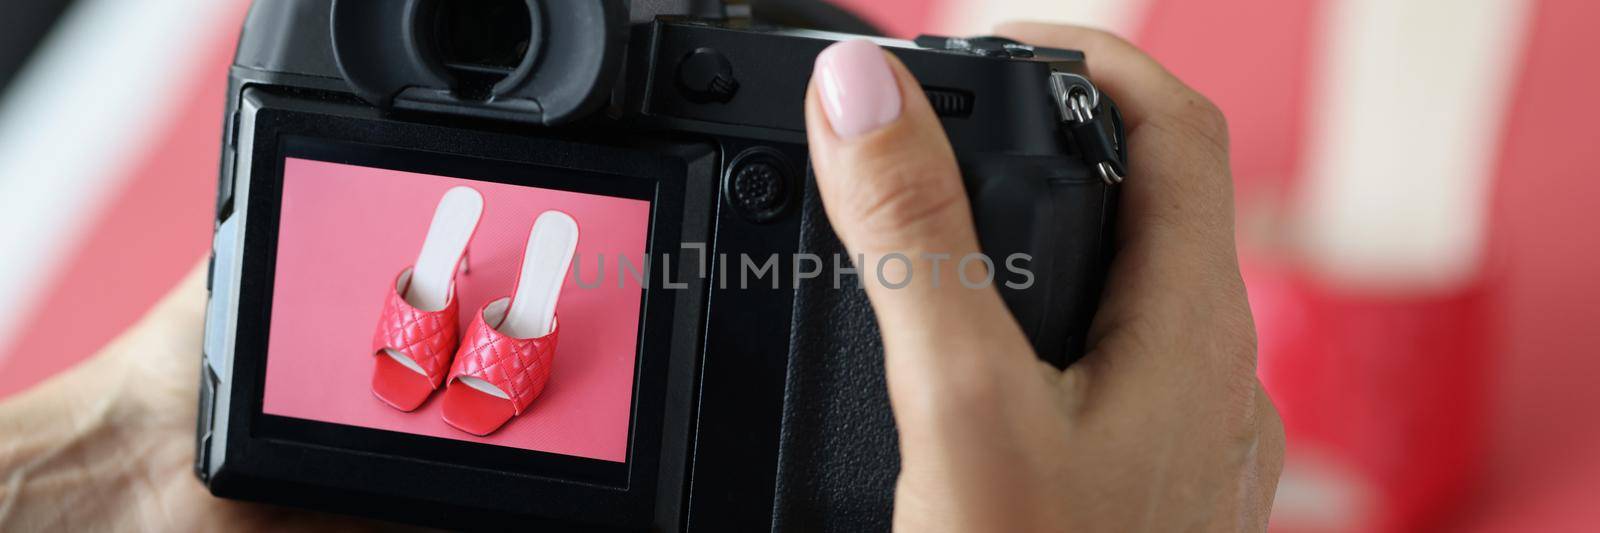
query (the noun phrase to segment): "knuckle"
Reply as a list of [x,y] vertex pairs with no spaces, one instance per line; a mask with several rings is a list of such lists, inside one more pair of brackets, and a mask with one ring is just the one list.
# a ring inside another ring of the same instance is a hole
[[1286,431],[1281,417],[1272,399],[1266,393],[1261,392],[1261,409],[1262,413],[1260,426],[1263,451],[1280,463],[1285,452],[1286,444]]
[[1219,148],[1226,152],[1229,144],[1229,126],[1225,113],[1212,101],[1200,94],[1192,91],[1187,91],[1177,113],[1177,118],[1196,133],[1210,140]]
[[952,361],[937,369],[926,369],[913,373],[916,378],[907,378],[907,372],[889,371],[890,391],[896,416],[924,421],[946,419],[986,419],[994,416],[997,411],[1004,408],[1005,382],[991,366],[983,364],[975,357],[972,362]]
[[848,211],[859,230],[882,235],[904,235],[922,230],[945,220],[964,202],[964,192],[960,185],[959,177],[948,170],[886,157],[867,157],[857,167],[849,195],[846,199]]
[[1240,433],[1240,437],[1250,437],[1255,434],[1260,415],[1259,400],[1261,385],[1256,373],[1256,355],[1257,337],[1249,319],[1236,319],[1216,325],[1221,337],[1217,342],[1217,349],[1221,352],[1222,364],[1217,365],[1223,374],[1221,378],[1227,387],[1227,409],[1239,415],[1238,423],[1233,425]]
[[[1258,461],[1263,463],[1273,470],[1280,470],[1286,447],[1286,432],[1282,419],[1271,398],[1257,380],[1256,385],[1253,425],[1249,428],[1253,434],[1250,440],[1250,446]],[[1269,475],[1274,481],[1278,475],[1274,472]]]
[[1114,47],[1135,47],[1132,43],[1117,33],[1100,28],[1086,27],[1077,27],[1062,25],[1057,25],[1053,27],[1057,32],[1066,31],[1076,31],[1089,45],[1084,48],[1096,48],[1109,46]]
[[1232,414],[1230,423],[1224,424],[1223,429],[1231,442],[1243,444],[1253,444],[1259,435],[1259,427],[1262,417],[1257,395],[1258,395],[1259,381],[1253,379],[1235,379],[1229,380],[1227,394],[1227,410]]
[[[1015,21],[1000,25],[999,33],[1003,35],[1023,37],[1034,44],[1092,51],[1122,48],[1127,49],[1137,49],[1130,41],[1118,34],[1101,28],[1069,24],[1031,21]],[[1089,54],[1093,58],[1099,54]]]
[[1119,34],[1114,32],[1101,29],[1090,29],[1091,34],[1105,44],[1119,48],[1130,49],[1137,49],[1138,47],[1131,41]]
[[913,234],[943,220],[946,214],[958,200],[955,195],[942,192],[933,187],[920,187],[908,186],[893,188],[880,187],[875,189],[875,194],[864,195],[859,206],[859,213],[865,229],[896,234]]
[[1260,408],[1261,414],[1260,419],[1262,431],[1269,441],[1273,442],[1275,447],[1280,449],[1284,446],[1285,436],[1285,428],[1281,417],[1274,402],[1264,390],[1260,393],[1261,403]]
[[1218,394],[1215,406],[1224,421],[1220,429],[1224,438],[1235,444],[1253,446],[1260,433],[1262,423],[1271,415],[1269,407],[1263,408],[1261,384],[1256,372],[1256,355],[1257,337],[1248,314],[1242,314],[1235,310],[1212,308],[1208,313],[1213,319],[1200,321],[1208,332],[1196,336],[1206,338],[1204,349],[1215,364],[1208,365],[1210,377]]
[[945,388],[946,393],[955,404],[971,407],[982,407],[996,404],[1001,396],[1003,382],[988,369],[979,367],[964,371],[950,373]]
[[[1233,201],[1234,186],[1229,158],[1229,137],[1227,121],[1221,110],[1205,99],[1185,90],[1190,96],[1173,97],[1173,105],[1146,122],[1148,129],[1145,145],[1134,145],[1136,161],[1142,153],[1150,172],[1181,179],[1170,179],[1151,184],[1151,198],[1132,198],[1132,202],[1151,202],[1160,224],[1191,229],[1213,237],[1232,239]],[[1140,148],[1152,142],[1171,146],[1161,148]]]

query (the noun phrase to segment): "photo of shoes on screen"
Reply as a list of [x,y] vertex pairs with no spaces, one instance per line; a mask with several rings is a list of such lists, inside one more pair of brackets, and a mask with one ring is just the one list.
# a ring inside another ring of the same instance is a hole
[[626,461],[643,289],[638,279],[620,276],[578,286],[583,260],[597,273],[608,258],[644,258],[652,205],[650,201],[286,157],[262,412],[268,415],[487,444],[619,463]]

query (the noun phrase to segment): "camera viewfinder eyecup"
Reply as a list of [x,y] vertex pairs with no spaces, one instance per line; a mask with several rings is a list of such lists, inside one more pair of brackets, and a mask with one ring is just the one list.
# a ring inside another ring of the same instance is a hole
[[484,118],[545,125],[565,124],[589,114],[604,104],[619,74],[627,39],[628,8],[622,0],[502,0],[463,2],[448,0],[332,0],[331,31],[335,61],[353,93],[380,109],[405,109],[480,116]]

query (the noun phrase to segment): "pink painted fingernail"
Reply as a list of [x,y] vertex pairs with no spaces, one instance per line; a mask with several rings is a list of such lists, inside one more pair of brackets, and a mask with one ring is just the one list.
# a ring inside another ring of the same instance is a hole
[[842,138],[853,138],[879,129],[898,119],[902,106],[900,89],[881,48],[869,40],[852,40],[834,44],[822,52],[816,60],[814,76],[824,107],[835,133]]

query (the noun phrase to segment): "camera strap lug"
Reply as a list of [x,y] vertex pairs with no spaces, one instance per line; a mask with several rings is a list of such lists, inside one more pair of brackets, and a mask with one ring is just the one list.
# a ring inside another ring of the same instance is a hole
[[1122,183],[1127,173],[1127,159],[1122,118],[1114,103],[1108,98],[1104,98],[1095,86],[1085,77],[1073,73],[1057,72],[1051,75],[1050,88],[1052,96],[1057,104],[1064,130],[1086,162],[1095,166],[1105,184],[1111,186]]

